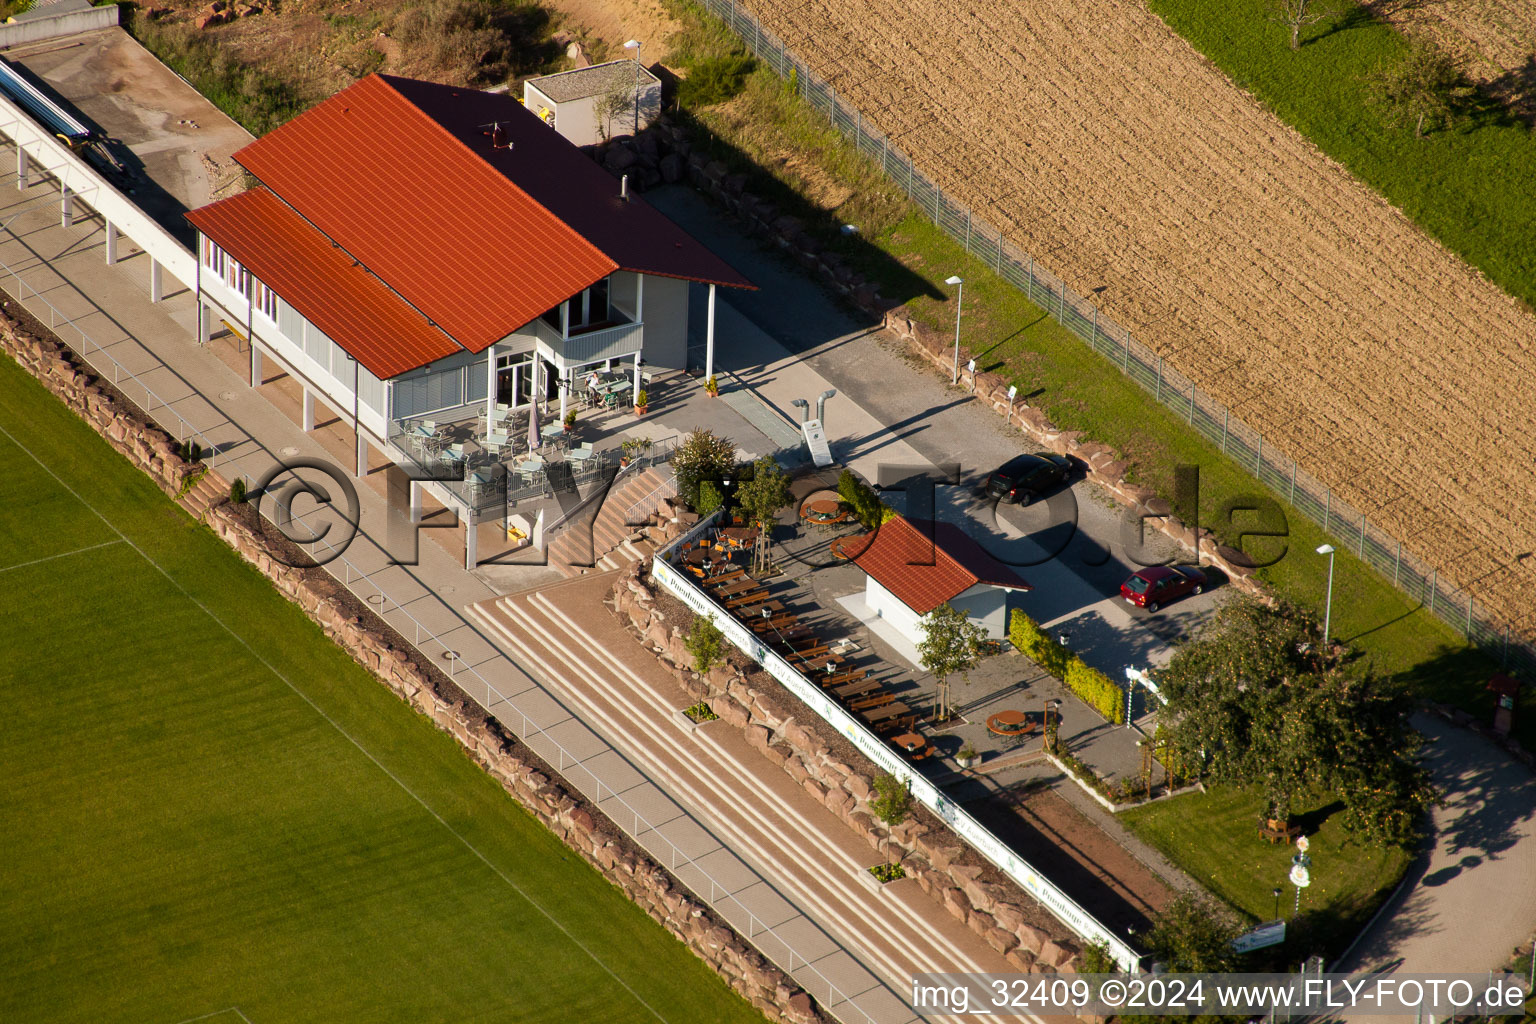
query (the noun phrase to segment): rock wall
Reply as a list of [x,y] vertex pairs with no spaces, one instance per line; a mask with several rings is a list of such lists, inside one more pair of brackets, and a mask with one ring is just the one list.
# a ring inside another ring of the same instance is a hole
[[[804,231],[804,222],[749,192],[746,174],[732,173],[724,163],[712,160],[694,147],[688,130],[664,117],[638,137],[620,137],[591,150],[593,157],[614,174],[628,174],[641,188],[686,180],[727,208],[749,232],[773,242],[822,283],[882,324],[884,330],[948,375],[954,356],[952,335],[931,329],[904,307],[893,308],[869,282]],[[1010,407],[1007,396],[1008,380],[996,373],[962,371],[962,384],[982,402],[1044,448],[1081,459],[1088,467],[1088,478],[1179,545],[1190,558],[1221,570],[1238,589],[1269,600],[1267,589],[1255,578],[1242,553],[1219,544],[1210,530],[1188,526],[1172,514],[1170,504],[1147,489],[1124,479],[1128,464],[1109,446],[1085,439],[1081,432],[1061,430],[1039,409],[1017,401]],[[975,354],[962,347],[959,359],[963,367]]]
[[725,723],[742,730],[750,743],[857,833],[888,863],[899,863],[922,890],[1004,956],[1017,970],[1038,973],[1072,971],[1080,942],[1016,884],[994,868],[926,810],[896,827],[887,826],[868,809],[877,768],[774,680],[752,666],[720,665],[701,676],[691,670],[692,658],[684,647],[685,608],[669,595],[657,593],[639,561],[617,579],[613,592],[616,612],[624,623],[664,662],[677,671],[680,684],[694,699],[706,700]]
[[[817,1024],[826,1020],[809,996],[721,920],[708,907],[558,778],[542,760],[471,702],[437,682],[412,651],[391,641],[388,628],[357,608],[355,598],[321,570],[296,568],[281,561],[273,541],[249,523],[238,507],[223,502],[203,511],[204,522],[243,558],[264,574],[283,595],[303,609],[332,639],[401,698],[452,736],[513,798],[715,970],[736,991],[772,1020],[798,1024]],[[0,315],[0,346],[174,499],[181,495],[185,481],[202,475],[204,467],[179,458],[176,441],[86,368],[58,341],[33,338],[10,319]]]

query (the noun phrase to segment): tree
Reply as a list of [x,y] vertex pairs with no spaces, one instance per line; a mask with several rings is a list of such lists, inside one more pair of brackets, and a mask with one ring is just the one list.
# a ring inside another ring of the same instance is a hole
[[1230,945],[1240,932],[1237,922],[1209,902],[1184,891],[1155,916],[1153,926],[1145,936],[1146,950],[1170,972],[1211,973],[1227,973],[1237,970],[1237,955]]
[[736,458],[735,444],[729,439],[720,437],[706,428],[695,428],[676,449],[671,460],[676,477],[679,496],[691,507],[697,508],[699,497],[699,483],[705,480],[720,481],[734,469]]
[[1305,26],[1338,16],[1343,12],[1342,4],[1337,0],[1268,0],[1267,4],[1270,19],[1287,27],[1290,32],[1290,49],[1300,50],[1300,33]]
[[791,502],[789,478],[772,458],[763,456],[753,464],[751,474],[737,489],[737,500],[751,522],[756,524],[759,532],[754,553],[754,570],[761,571],[767,568],[770,536],[779,512]]
[[1473,92],[1455,62],[1428,40],[1417,39],[1410,42],[1407,54],[1399,62],[1380,65],[1367,76],[1367,84],[1372,100],[1386,111],[1387,124],[1395,126],[1410,122],[1415,125],[1415,137],[1424,137],[1426,124],[1450,127],[1461,118],[1461,103]]
[[1424,740],[1406,721],[1410,703],[1401,688],[1387,683],[1344,649],[1324,644],[1319,625],[1310,613],[1284,603],[1271,607],[1247,598],[1227,605],[1197,639],[1179,646],[1168,666],[1157,673],[1173,745],[1182,764],[1201,767],[1212,781],[1262,788],[1270,818],[1288,820],[1294,796],[1325,789],[1344,801],[1346,824],[1369,842],[1406,844],[1413,838],[1424,810],[1436,799],[1426,771],[1417,762]]
[[695,510],[702,516],[707,516],[712,513],[724,503],[724,496],[717,485],[708,479],[699,482],[698,491],[698,497],[695,504]]
[[696,615],[684,640],[684,647],[693,658],[695,671],[702,675],[715,665],[723,661],[723,633],[709,618]]
[[632,86],[619,82],[593,100],[595,128],[601,140],[605,142],[611,137],[613,123],[633,111],[635,107],[638,86]]
[[878,494],[849,470],[844,469],[839,476],[837,488],[840,499],[849,506],[857,520],[868,529],[875,529],[883,522],[885,508]]
[[890,774],[883,773],[874,779],[873,788],[874,792],[869,802],[870,810],[886,824],[892,826],[901,824],[906,818],[910,810],[911,798],[909,785]]
[[969,616],[946,602],[928,613],[922,620],[924,635],[918,646],[922,666],[934,675],[937,683],[935,717],[941,721],[951,717],[952,710],[948,678],[955,672],[967,674],[979,660],[981,644],[986,640],[985,630],[970,621]]

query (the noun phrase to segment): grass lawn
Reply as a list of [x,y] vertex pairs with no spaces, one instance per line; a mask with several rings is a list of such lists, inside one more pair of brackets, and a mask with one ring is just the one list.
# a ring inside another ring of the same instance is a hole
[[1450,248],[1512,294],[1536,305],[1536,189],[1536,134],[1498,109],[1481,109],[1460,127],[1415,138],[1412,124],[1389,128],[1368,100],[1364,77],[1379,64],[1400,60],[1408,47],[1400,33],[1353,3],[1345,17],[1304,29],[1300,51],[1289,50],[1287,29],[1266,19],[1266,0],[1151,0],[1151,9],[1235,81]]
[[[1138,835],[1255,923],[1273,918],[1276,905],[1273,888],[1281,886],[1280,913],[1289,919],[1294,909],[1296,890],[1287,880],[1294,846],[1264,842],[1256,833],[1265,800],[1254,791],[1214,787],[1208,793],[1186,795],[1124,812],[1118,817]],[[1288,949],[1287,954],[1309,955],[1326,949],[1336,956],[1350,942],[1402,876],[1412,856],[1401,849],[1372,847],[1348,841],[1330,796],[1298,800],[1293,821],[1309,832],[1312,884],[1303,892],[1302,911],[1313,913],[1320,948]]]
[[200,1016],[256,1024],[351,1021],[745,1021],[762,1019],[688,951],[518,806],[445,735],[392,696],[207,530],[195,523],[8,359],[0,359],[0,589],[0,689],[7,701],[0,741],[5,851],[0,871],[0,1021],[116,1020],[168,1024]]

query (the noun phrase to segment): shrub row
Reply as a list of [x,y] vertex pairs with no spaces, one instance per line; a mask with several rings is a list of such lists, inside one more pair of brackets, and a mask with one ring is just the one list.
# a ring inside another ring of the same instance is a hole
[[1125,702],[1123,690],[1101,672],[1086,665],[1078,655],[1054,640],[1025,612],[1015,609],[1010,617],[1009,641],[1049,673],[1062,681],[1070,691],[1113,724],[1124,724]]

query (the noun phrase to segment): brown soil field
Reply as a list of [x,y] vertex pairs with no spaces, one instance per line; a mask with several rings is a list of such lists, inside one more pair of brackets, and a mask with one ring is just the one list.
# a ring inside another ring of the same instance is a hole
[[1472,591],[1480,606],[1530,628],[1536,567],[1513,560],[1536,547],[1536,451],[1531,404],[1536,398],[1536,317],[1246,95],[1136,0],[1005,0],[964,10],[930,0],[895,5],[876,0],[807,5],[794,0],[750,0],[753,13],[944,188],[997,226],[1082,295],[1103,285],[1103,310],[1417,554]]

